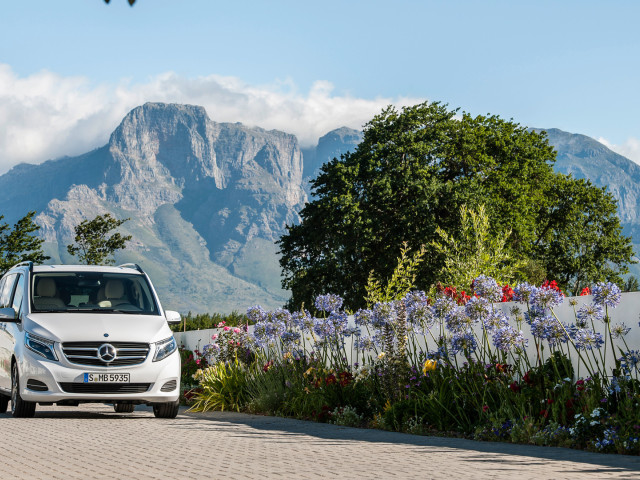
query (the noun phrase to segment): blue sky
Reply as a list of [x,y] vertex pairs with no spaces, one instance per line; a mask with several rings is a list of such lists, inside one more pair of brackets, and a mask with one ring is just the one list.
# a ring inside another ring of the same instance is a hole
[[292,1],[138,0],[133,8],[124,0],[112,0],[108,6],[101,0],[31,0],[3,2],[0,23],[0,172],[19,161],[39,162],[62,154],[76,154],[106,142],[111,131],[130,108],[145,101],[174,101],[204,105],[213,120],[241,122],[294,132],[303,143],[311,144],[326,131],[344,124],[358,128],[387,103],[402,104],[435,99],[474,114],[494,113],[529,126],[555,127],[600,139],[628,156],[640,161],[639,31],[640,2],[630,1],[403,1]]

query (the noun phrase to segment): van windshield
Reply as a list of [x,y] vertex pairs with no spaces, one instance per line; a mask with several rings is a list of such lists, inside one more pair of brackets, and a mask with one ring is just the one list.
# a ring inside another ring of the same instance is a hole
[[31,308],[33,312],[83,312],[144,314],[157,315],[158,309],[149,285],[144,275],[120,273],[80,272],[57,272],[53,273],[34,273],[31,288]]

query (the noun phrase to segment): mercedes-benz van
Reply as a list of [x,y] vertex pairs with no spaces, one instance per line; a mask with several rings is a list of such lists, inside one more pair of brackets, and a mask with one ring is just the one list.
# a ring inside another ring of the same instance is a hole
[[23,262],[10,269],[0,280],[0,412],[6,412],[9,404],[14,417],[32,417],[38,405],[76,405],[89,402],[113,404],[115,412],[131,413],[137,404],[151,405],[156,417],[173,418],[178,414],[180,379],[180,358],[169,324],[180,322],[180,314],[163,310],[149,278],[138,265],[106,266],[34,265],[30,262]]

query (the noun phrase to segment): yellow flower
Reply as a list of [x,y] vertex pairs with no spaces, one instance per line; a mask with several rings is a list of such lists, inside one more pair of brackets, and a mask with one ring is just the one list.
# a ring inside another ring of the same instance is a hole
[[312,367],[310,367],[303,375],[304,377],[305,375],[305,377],[309,375],[313,372],[314,368]]
[[381,352],[378,356],[379,360],[380,359],[384,358],[386,354],[384,353],[386,352]]
[[426,376],[427,372],[435,370],[437,365],[437,361],[432,359],[429,359],[425,361],[422,372],[423,371]]
[[291,352],[288,352],[284,353],[283,357],[284,359],[288,359],[292,357],[292,353]]

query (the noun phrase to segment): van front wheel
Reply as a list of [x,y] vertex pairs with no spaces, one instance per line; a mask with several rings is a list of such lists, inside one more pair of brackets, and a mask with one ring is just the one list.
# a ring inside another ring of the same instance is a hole
[[114,408],[115,413],[131,413],[135,410],[135,405],[133,404],[121,403],[117,402],[113,404]]
[[21,398],[19,390],[19,375],[17,365],[15,362],[12,368],[12,385],[11,408],[11,412],[14,417],[25,418],[34,417],[37,403],[25,401]]
[[156,418],[169,418],[171,419],[176,417],[178,413],[179,407],[179,400],[174,401],[176,402],[171,402],[153,405],[153,411]]

